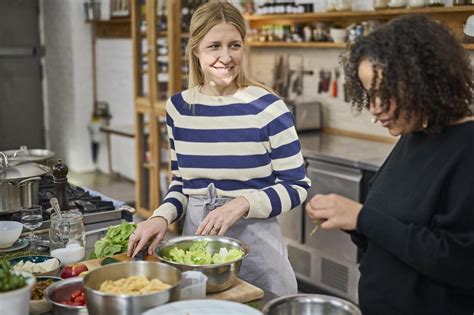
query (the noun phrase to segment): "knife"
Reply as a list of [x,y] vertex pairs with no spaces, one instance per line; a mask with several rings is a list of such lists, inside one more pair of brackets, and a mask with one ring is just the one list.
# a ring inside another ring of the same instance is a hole
[[134,261],[140,261],[144,260],[144,259],[147,254],[148,249],[149,245],[150,244],[146,244],[133,258]]

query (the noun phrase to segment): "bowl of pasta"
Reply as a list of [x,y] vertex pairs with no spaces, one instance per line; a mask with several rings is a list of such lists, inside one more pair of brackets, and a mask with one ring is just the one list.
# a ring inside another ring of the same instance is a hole
[[107,265],[89,272],[84,278],[84,288],[87,308],[90,315],[99,314],[130,315],[139,314],[151,308],[173,301],[179,300],[181,277],[181,271],[175,267],[162,263],[150,261],[130,261]]

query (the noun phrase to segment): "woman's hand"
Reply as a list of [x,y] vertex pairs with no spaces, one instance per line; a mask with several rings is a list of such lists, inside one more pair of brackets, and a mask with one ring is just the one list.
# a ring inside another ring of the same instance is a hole
[[201,223],[196,231],[196,235],[217,235],[221,236],[225,235],[228,230],[231,226],[248,212],[250,206],[246,198],[240,196],[215,209],[208,214]]
[[154,238],[148,249],[148,255],[152,255],[155,249],[159,243],[164,237],[166,233],[168,226],[167,220],[163,217],[155,217],[146,221],[140,222],[137,226],[136,230],[130,237],[128,243],[128,248],[127,253],[128,257],[134,257],[145,245],[153,236]]
[[325,195],[317,194],[306,204],[306,211],[310,219],[315,220],[319,220],[322,222],[320,226],[325,229],[337,228],[347,230],[355,230],[357,225],[357,219],[362,207],[362,204],[336,194]]

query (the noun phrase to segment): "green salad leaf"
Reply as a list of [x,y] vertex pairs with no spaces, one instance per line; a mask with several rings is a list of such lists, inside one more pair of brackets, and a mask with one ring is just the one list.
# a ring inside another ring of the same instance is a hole
[[170,261],[188,265],[201,265],[220,264],[230,262],[236,260],[240,258],[245,254],[243,250],[239,249],[232,249],[228,250],[227,248],[223,247],[220,248],[218,253],[213,254],[208,247],[208,241],[195,241],[188,250],[184,250],[177,247],[172,248],[169,252],[169,256],[164,258]]
[[94,251],[91,255],[91,258],[101,258],[113,255],[127,251],[128,241],[131,234],[135,231],[136,227],[136,223],[129,223],[125,221],[117,226],[112,226],[108,228],[105,236],[101,239],[95,242],[94,247]]

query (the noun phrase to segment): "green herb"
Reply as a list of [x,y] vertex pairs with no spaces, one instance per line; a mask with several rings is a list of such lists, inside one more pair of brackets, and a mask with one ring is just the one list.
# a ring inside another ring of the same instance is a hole
[[17,289],[26,286],[26,281],[25,277],[20,274],[14,273],[12,272],[12,268],[11,264],[7,261],[0,261],[0,292],[5,292]]
[[120,225],[113,227],[109,227],[105,236],[101,239],[95,242],[94,247],[94,251],[90,258],[101,258],[113,255],[124,252],[127,250],[129,236],[134,232],[136,228],[136,224],[123,221]]
[[234,261],[242,257],[245,253],[240,249],[233,249],[229,250],[224,247],[220,248],[219,252],[212,255],[211,251],[209,250],[207,241],[197,241],[192,244],[188,250],[184,250],[177,247],[172,248],[169,252],[169,256],[164,258],[171,261],[189,265],[200,265],[219,264]]

